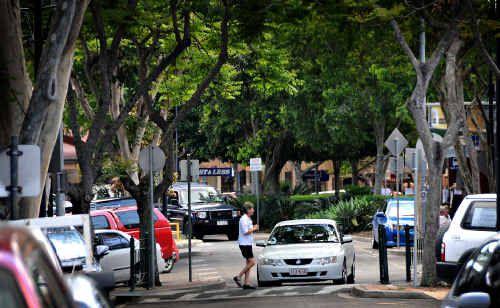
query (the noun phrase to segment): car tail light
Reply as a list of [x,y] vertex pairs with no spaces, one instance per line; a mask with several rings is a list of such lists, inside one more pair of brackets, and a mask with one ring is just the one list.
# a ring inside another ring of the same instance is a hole
[[445,262],[445,253],[446,245],[443,241],[441,244],[440,259],[443,262]]

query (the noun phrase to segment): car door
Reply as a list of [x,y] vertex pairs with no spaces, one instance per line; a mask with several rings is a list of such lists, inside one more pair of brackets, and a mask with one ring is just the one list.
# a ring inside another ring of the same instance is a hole
[[180,203],[179,196],[178,192],[174,192],[170,194],[172,195],[166,198],[166,211],[165,215],[170,221],[174,221],[179,223],[182,228],[183,225],[184,218],[186,214],[186,209],[183,208]]
[[101,244],[109,247],[109,253],[103,257],[100,261],[103,271],[109,272],[113,272],[115,277],[115,282],[121,282],[129,280],[130,270],[130,246],[129,239],[118,233],[112,232],[104,232],[97,235]]

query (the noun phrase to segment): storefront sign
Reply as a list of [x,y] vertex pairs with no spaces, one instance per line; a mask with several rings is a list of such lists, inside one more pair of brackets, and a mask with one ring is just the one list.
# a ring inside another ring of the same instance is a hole
[[199,176],[223,176],[232,177],[233,175],[233,169],[231,168],[199,168]]

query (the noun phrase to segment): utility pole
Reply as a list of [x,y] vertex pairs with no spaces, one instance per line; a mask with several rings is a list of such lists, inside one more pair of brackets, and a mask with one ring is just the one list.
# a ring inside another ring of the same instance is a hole
[[[496,226],[498,231],[500,231],[500,198],[498,198],[498,194],[500,194],[500,110],[499,106],[500,88],[500,77],[496,76],[496,89],[495,93],[496,109],[496,123],[495,146],[495,167],[496,175],[497,211],[497,215]],[[499,68],[500,66],[500,37],[497,36],[496,41],[496,63]],[[500,20],[500,0],[496,0],[496,20]]]

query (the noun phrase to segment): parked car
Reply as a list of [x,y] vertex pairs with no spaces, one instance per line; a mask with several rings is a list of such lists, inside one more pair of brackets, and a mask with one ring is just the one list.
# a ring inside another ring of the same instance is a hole
[[10,226],[4,225],[0,227],[0,296],[2,308],[33,307],[74,307],[75,303],[70,291],[61,274],[57,269],[47,251],[31,233],[29,229],[24,227]]
[[[133,237],[119,230],[96,230],[95,234],[98,244],[107,246],[109,249],[109,253],[104,256],[99,260],[103,271],[114,273],[114,278],[116,283],[125,282],[129,280],[130,276],[130,241]],[[161,255],[161,246],[156,242],[157,266],[158,269],[161,273],[165,268],[166,264]],[[134,239],[135,258],[136,266],[140,261],[140,240]]]
[[[238,237],[238,224],[241,214],[239,210],[225,202],[225,198],[217,193],[216,189],[205,184],[191,183],[192,233],[195,238],[202,239],[205,235],[220,234],[226,234],[229,240],[236,240]],[[165,202],[166,204],[162,211],[170,220],[179,222],[183,227],[184,233],[187,233],[188,211],[188,188],[186,182],[178,182],[169,187],[169,194]]]
[[476,249],[472,253],[465,261],[464,265],[459,272],[447,296],[442,303],[443,308],[473,307],[477,308],[500,307],[500,233],[499,233]]
[[372,218],[372,248],[378,248],[379,242],[379,225],[383,225],[386,233],[386,247],[392,247],[397,246],[398,220],[397,216],[398,214],[398,203],[399,205],[399,243],[401,247],[406,245],[405,233],[404,226],[407,225],[411,227],[410,232],[410,244],[413,245],[414,232],[413,228],[415,219],[414,218],[414,200],[411,198],[400,198],[398,199],[392,198],[387,200],[385,209],[379,209]]
[[[139,218],[136,207],[119,207],[121,208],[91,211],[91,222],[95,230],[104,229],[120,230],[132,236],[138,240],[140,236],[139,223]],[[179,252],[172,235],[172,231],[169,222],[161,212],[159,209],[155,208],[153,214],[155,233],[155,238],[161,249],[161,256],[165,261],[165,266],[164,271],[169,272],[171,271],[175,263],[179,258]]]
[[72,297],[76,305],[81,308],[106,308],[110,307],[109,301],[98,289],[95,281],[89,277],[85,275],[79,274],[71,274],[64,277],[72,295]]
[[[82,236],[74,227],[61,227],[59,228],[48,228],[44,230],[47,237],[51,243],[59,259],[62,270],[66,273],[71,273],[76,271],[93,272],[101,272],[102,268],[95,258],[91,257],[92,262],[88,264],[89,256],[89,252]],[[104,255],[107,253],[107,249],[102,249],[105,247],[101,247],[98,249],[100,255]]]
[[448,229],[444,234],[440,246],[441,247],[439,260],[437,263],[437,273],[439,278],[445,281],[453,281],[460,268],[471,253],[487,239],[496,234],[496,194],[479,194],[466,196],[455,213]]
[[257,241],[257,246],[265,247],[258,259],[257,270],[258,286],[266,286],[278,284],[285,282],[308,281],[319,281],[332,280],[337,283],[355,283],[355,253],[351,235],[340,234],[335,221],[324,219],[302,219],[280,222],[274,227],[267,241]]
[[109,208],[113,209],[114,208],[122,207],[137,206],[137,201],[133,198],[106,198],[108,199],[93,200],[90,205],[90,209],[92,210],[96,210]]

